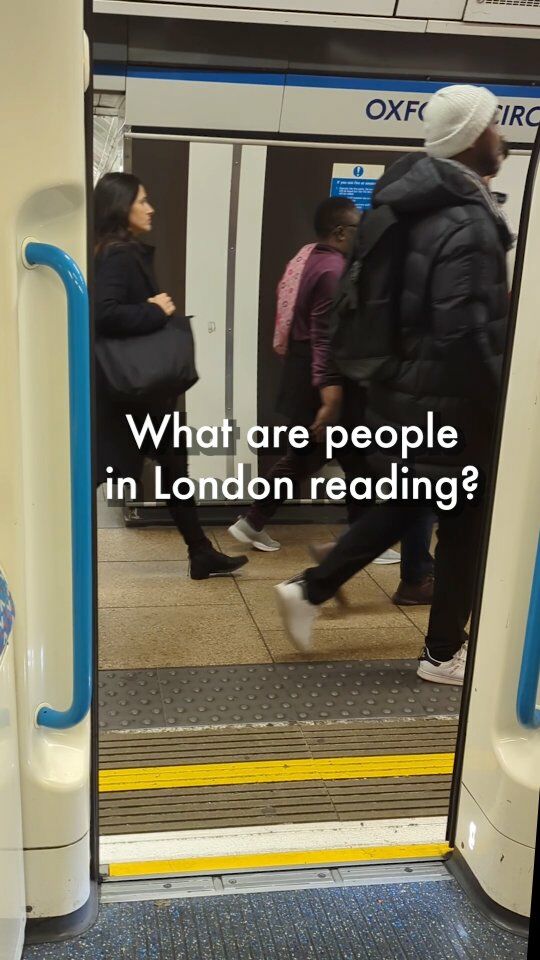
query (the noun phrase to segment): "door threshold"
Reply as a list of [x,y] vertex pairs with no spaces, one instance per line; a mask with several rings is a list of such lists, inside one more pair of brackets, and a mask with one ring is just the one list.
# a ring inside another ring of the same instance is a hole
[[445,839],[446,817],[417,818],[406,819],[301,823],[143,834],[130,834],[101,837],[100,848],[103,878],[108,881],[137,880],[167,880],[179,877],[208,876],[227,874],[257,873],[267,870],[279,871],[366,866],[393,862],[441,860],[451,851]]
[[169,879],[134,879],[103,883],[101,890],[101,903],[110,903],[181,899],[241,894],[245,895],[258,893],[319,888],[342,888],[346,887],[446,881],[453,880],[444,860],[432,860],[371,864],[314,869],[265,870],[255,872],[227,873],[177,877]]

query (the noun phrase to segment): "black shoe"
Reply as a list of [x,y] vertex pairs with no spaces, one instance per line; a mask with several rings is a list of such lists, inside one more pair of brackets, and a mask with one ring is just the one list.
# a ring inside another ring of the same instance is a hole
[[195,553],[190,559],[190,577],[194,580],[203,580],[213,576],[221,576],[230,575],[243,566],[248,562],[247,556],[243,555],[231,557],[217,551],[212,548]]

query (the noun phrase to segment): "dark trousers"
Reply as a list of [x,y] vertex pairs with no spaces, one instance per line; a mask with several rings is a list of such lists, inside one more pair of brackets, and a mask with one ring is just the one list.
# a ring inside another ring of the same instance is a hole
[[[432,657],[441,661],[451,659],[466,639],[465,628],[471,613],[483,516],[482,504],[467,503],[456,512],[449,513],[435,508],[438,515],[438,541],[435,553],[435,575],[434,592],[426,643]],[[388,502],[371,506],[340,539],[334,549],[320,565],[306,570],[307,596],[311,603],[320,604],[331,598],[341,586],[399,539],[403,541],[425,511],[425,504]]]
[[[272,467],[266,477],[272,488],[268,497],[251,506],[246,515],[248,522],[257,529],[262,529],[273,516],[284,499],[284,495],[274,496],[274,480],[288,478],[295,482],[300,482],[317,473],[327,462],[324,445],[313,441],[300,451],[290,447],[286,454]],[[404,582],[412,584],[419,583],[433,573],[433,560],[430,553],[430,547],[434,518],[433,512],[424,506],[402,538],[401,578]],[[336,459],[344,472],[348,490],[351,481],[357,477],[369,474],[366,459],[356,448],[346,447],[336,453]],[[351,526],[371,511],[371,504],[353,498],[347,491],[346,502],[348,521]],[[399,536],[387,545],[391,546]]]
[[[105,386],[97,395],[97,432],[98,446],[97,485],[101,484],[108,478],[114,480],[121,476],[130,476],[137,481],[139,497],[145,501],[144,486],[141,481],[145,458],[158,463],[162,469],[162,487],[164,492],[171,493],[174,481],[181,477],[188,477],[188,454],[185,440],[175,449],[173,426],[171,421],[159,442],[157,451],[148,434],[139,449],[126,419],[128,413],[132,416],[136,429],[140,432],[149,413],[157,425],[165,415],[175,412],[175,397],[161,406],[153,405],[149,409],[145,403],[126,406],[117,405],[106,402]],[[194,496],[186,501],[173,498],[167,502],[169,512],[176,527],[182,536],[191,555],[212,546],[200,524],[196,502]],[[106,470],[109,464],[113,467],[113,473],[108,477]]]
[[[196,502],[194,497],[184,500],[179,500],[173,497],[168,502],[169,512],[175,525],[185,541],[190,555],[194,554],[210,547],[211,543],[206,536],[199,520]],[[153,454],[162,469],[162,489],[168,493],[171,492],[172,484],[180,477],[188,477],[188,464],[187,451],[170,448]]]
[[434,523],[437,518],[429,506],[428,508],[419,513],[415,521],[401,537],[401,580],[407,584],[417,584],[422,582],[426,577],[434,575],[434,562],[431,552],[431,542]]

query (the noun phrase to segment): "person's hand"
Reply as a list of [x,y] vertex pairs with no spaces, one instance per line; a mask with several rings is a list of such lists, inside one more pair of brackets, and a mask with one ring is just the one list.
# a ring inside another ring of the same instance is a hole
[[168,318],[176,312],[176,306],[167,293],[161,293],[151,298],[148,298],[148,302],[157,304],[163,311]]
[[339,420],[340,414],[340,404],[335,402],[323,402],[317,413],[315,420],[310,428],[311,433],[314,439],[320,443],[324,442],[326,435],[326,428],[334,424]]

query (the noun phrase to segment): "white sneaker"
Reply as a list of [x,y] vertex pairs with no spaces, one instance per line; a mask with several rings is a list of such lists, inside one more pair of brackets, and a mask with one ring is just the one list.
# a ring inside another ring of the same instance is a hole
[[401,562],[401,554],[391,548],[386,551],[373,561],[373,563],[378,564],[393,564]]
[[468,642],[466,641],[451,660],[439,662],[435,660],[431,657],[427,648],[424,649],[417,672],[417,674],[421,679],[432,682],[443,684],[459,686],[463,685],[467,654]]
[[237,522],[227,529],[228,531],[235,539],[244,544],[249,544],[256,549],[266,552],[271,552],[279,550],[282,545],[277,541],[272,539],[264,530],[258,531],[250,525],[246,518],[240,517]]
[[312,647],[312,629],[314,621],[319,614],[318,606],[310,603],[306,598],[304,591],[304,581],[288,581],[280,584],[275,587],[278,609],[286,631],[293,645],[300,651],[305,653],[310,651]]

